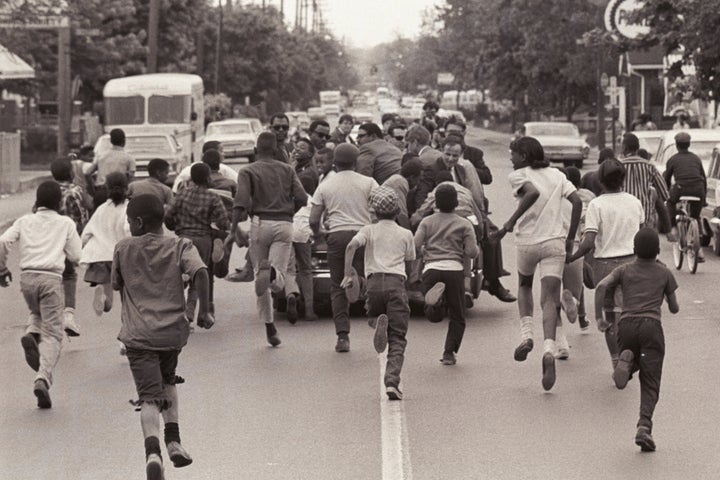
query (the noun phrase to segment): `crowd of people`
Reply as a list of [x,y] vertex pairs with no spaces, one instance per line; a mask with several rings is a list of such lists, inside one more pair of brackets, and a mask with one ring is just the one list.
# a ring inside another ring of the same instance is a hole
[[[28,365],[37,372],[33,388],[39,408],[51,408],[50,388],[65,336],[81,335],[75,316],[78,264],[85,265],[84,281],[94,288],[93,307],[99,316],[113,308],[114,291],[120,291],[122,325],[118,338],[130,365],[142,409],[148,478],[163,478],[158,417],[164,417],[166,453],[177,468],[193,462],[180,441],[176,392],[178,356],[194,327],[211,328],[215,322],[213,277],[254,283],[258,318],[264,323],[267,342],[274,347],[281,344],[272,295],[284,295],[288,322],[316,320],[311,261],[313,243],[326,243],[331,282],[331,307],[336,336],[335,352],[350,351],[350,305],[364,299],[377,353],[388,350],[384,384],[389,400],[402,400],[401,379],[411,302],[421,303],[430,322],[450,318],[440,361],[447,366],[455,365],[465,329],[465,309],[472,307],[471,268],[481,264],[484,288],[502,302],[518,302],[520,341],[514,353],[515,361],[525,361],[534,348],[533,281],[539,270],[543,337],[542,386],[549,391],[556,382],[555,360],[569,357],[569,347],[560,314],[587,330],[583,285],[594,289],[597,327],[604,332],[617,388],[623,388],[638,369],[642,394],[636,442],[644,450],[654,450],[651,419],[658,397],[664,349],[660,307],[665,298],[673,313],[678,311],[675,279],[656,258],[659,251],[658,231],[672,235],[672,203],[688,191],[704,198],[704,175],[689,150],[690,136],[682,131],[676,138],[680,154],[669,162],[664,179],[638,153],[636,136],[625,134],[622,161],[602,150],[599,170],[581,178],[579,170],[551,168],[537,139],[522,136],[510,145],[513,171],[508,178],[518,207],[499,229],[491,220],[485,189],[494,180],[482,151],[465,143],[466,124],[459,118],[439,119],[431,105],[421,123],[406,124],[392,117],[360,125],[356,140],[349,136],[353,117],[343,116],[334,132],[324,120],[311,123],[308,136],[291,143],[287,115],[273,114],[268,131],[258,135],[255,161],[236,172],[223,164],[222,144],[206,142],[201,160],[178,173],[172,188],[168,186],[169,165],[161,159],[149,161],[146,179],[133,181],[135,162],[123,151],[124,133],[117,128],[110,133],[112,149],[94,160],[86,148],[78,158],[59,158],[50,166],[54,180],[39,185],[33,212],[21,218],[0,237],[0,285],[7,287],[12,276],[6,267],[9,248],[20,241],[20,286],[31,315],[21,343]],[[501,239],[514,231],[518,274],[518,299],[499,282],[504,274]],[[248,247],[245,266],[227,275],[232,246]]]

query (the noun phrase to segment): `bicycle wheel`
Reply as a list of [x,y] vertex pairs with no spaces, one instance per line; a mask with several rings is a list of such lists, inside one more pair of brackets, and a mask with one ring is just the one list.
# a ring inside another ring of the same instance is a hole
[[686,235],[686,243],[687,267],[689,272],[693,274],[697,272],[698,259],[700,246],[699,229],[697,221],[693,218],[688,224]]
[[683,221],[679,221],[677,224],[677,238],[675,242],[673,242],[672,247],[673,259],[674,265],[677,270],[680,270],[682,267],[684,255],[685,241],[685,227]]

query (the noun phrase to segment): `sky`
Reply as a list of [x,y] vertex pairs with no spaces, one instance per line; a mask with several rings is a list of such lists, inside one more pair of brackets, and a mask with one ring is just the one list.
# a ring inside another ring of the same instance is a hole
[[[350,45],[356,47],[367,47],[391,41],[399,35],[412,38],[420,33],[423,11],[429,7],[442,3],[442,0],[317,0],[323,7],[323,16],[336,38],[343,39]],[[284,4],[286,21],[294,22],[296,0],[284,0]],[[265,0],[279,9],[280,0]],[[262,0],[253,0],[258,5]]]

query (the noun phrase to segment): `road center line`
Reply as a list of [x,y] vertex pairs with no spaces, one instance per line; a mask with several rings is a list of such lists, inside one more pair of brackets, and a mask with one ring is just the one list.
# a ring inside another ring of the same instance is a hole
[[410,459],[409,445],[404,406],[404,401],[390,401],[385,394],[384,376],[387,356],[384,352],[378,356],[380,367],[380,388],[382,463],[382,480],[412,480],[412,471]]

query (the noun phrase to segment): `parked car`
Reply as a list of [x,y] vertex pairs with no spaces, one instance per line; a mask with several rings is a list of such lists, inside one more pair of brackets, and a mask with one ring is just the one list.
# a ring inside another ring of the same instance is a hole
[[720,255],[720,143],[717,143],[712,153],[709,165],[706,171],[707,181],[707,192],[706,199],[707,205],[702,209],[701,214],[702,231],[701,242],[702,246],[708,246],[712,240],[713,246],[713,250],[716,255]]
[[354,120],[356,124],[361,124],[369,122],[373,122],[375,117],[371,112],[365,111],[354,111],[352,114]]
[[[190,163],[186,153],[182,151],[182,147],[177,141],[174,135],[166,133],[149,133],[129,132],[126,135],[125,151],[136,160],[136,169],[135,178],[148,177],[147,166],[150,160],[157,158],[167,161],[170,167],[170,174],[167,183],[172,184],[177,173]],[[98,138],[94,148],[95,158],[111,149],[110,134],[104,134]]]
[[[240,119],[229,119],[220,121],[212,122],[207,125],[205,141],[219,141],[222,145],[225,159],[225,163],[244,163],[254,161],[256,140],[259,133],[256,133],[257,125],[253,125],[253,119],[242,118]],[[247,159],[246,161],[237,160],[242,158]]]
[[643,130],[637,131],[630,132],[638,138],[641,149],[645,149],[651,156],[651,159],[656,157],[659,145],[663,137],[666,135],[667,131],[663,130]]
[[528,122],[523,125],[518,133],[521,136],[530,136],[536,138],[543,147],[545,158],[550,161],[557,162],[561,162],[566,166],[575,166],[578,168],[583,168],[584,160],[588,157],[590,148],[585,138],[580,135],[578,127],[572,123],[566,122]]
[[[710,161],[714,150],[720,141],[720,129],[689,129],[684,131],[691,136],[690,151],[700,157],[705,171],[707,173],[710,165]],[[676,130],[666,131],[661,140],[656,154],[652,161],[661,173],[665,171],[666,165],[670,157],[677,153],[674,136],[680,131]]]

